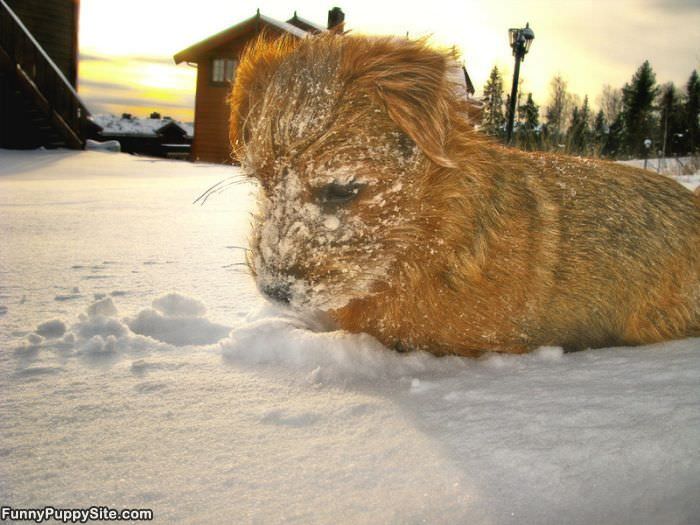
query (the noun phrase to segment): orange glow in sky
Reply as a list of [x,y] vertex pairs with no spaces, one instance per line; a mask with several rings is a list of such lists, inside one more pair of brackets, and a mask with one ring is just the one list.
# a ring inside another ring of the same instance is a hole
[[358,33],[420,36],[431,35],[434,42],[461,50],[478,95],[493,65],[497,65],[504,75],[506,87],[510,85],[513,63],[507,35],[508,27],[523,27],[528,21],[535,32],[535,39],[521,69],[524,92],[532,92],[537,103],[546,106],[549,82],[558,72],[568,80],[570,91],[582,97],[587,94],[594,105],[604,83],[620,88],[644,60],[649,59],[660,83],[672,81],[682,88],[693,69],[700,69],[700,3],[696,0],[535,0],[505,1],[461,0],[457,2],[442,0],[421,3],[348,0],[342,3],[322,5],[315,1],[261,0],[257,3],[214,0],[123,0],[116,2],[105,0],[81,0],[79,92],[92,112],[131,113],[144,117],[153,111],[191,122],[193,118],[196,70],[185,64],[175,65],[172,58],[175,53],[213,34],[254,15],[257,8],[264,14],[284,21],[296,11],[302,17],[325,26],[328,8],[338,5],[346,12],[346,28]]

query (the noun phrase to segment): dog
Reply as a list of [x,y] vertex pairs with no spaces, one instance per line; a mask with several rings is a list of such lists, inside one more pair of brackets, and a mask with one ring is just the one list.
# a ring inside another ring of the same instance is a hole
[[243,53],[231,95],[230,138],[245,173],[259,182],[261,190],[250,243],[249,267],[262,294],[291,308],[326,310],[345,331],[369,333],[390,348],[469,356],[490,352],[524,353],[545,345],[562,346],[565,350],[641,344],[700,335],[700,198],[669,178],[610,162],[541,153],[526,153],[502,146],[475,130],[469,106],[453,78],[457,56],[417,40],[332,34],[300,40],[262,38]]

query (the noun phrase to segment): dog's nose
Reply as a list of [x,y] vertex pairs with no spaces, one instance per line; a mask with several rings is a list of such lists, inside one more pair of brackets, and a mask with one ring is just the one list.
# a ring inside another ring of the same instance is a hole
[[291,291],[289,283],[274,283],[262,286],[261,291],[269,298],[277,302],[285,304],[289,304],[291,297]]

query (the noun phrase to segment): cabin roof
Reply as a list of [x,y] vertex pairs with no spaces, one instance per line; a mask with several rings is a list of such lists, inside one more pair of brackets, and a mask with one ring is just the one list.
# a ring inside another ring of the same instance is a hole
[[326,28],[313,22],[306,19],[298,16],[295,10],[293,17],[288,20],[287,19],[287,23],[295,26],[305,31],[310,32],[315,34],[323,32],[327,29]]
[[[252,33],[265,26],[280,30],[299,38],[305,38],[316,31],[319,26],[295,16],[288,22],[280,21],[262,14],[258,11],[254,16],[209,37],[177,53],[173,57],[176,64],[183,62],[198,62],[202,56],[224,44],[247,34]],[[291,23],[291,21],[298,21],[300,25],[306,25],[314,29],[305,30]]]

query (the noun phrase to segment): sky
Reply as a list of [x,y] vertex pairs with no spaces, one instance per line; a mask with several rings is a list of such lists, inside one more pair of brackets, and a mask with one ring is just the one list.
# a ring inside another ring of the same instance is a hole
[[532,92],[536,103],[546,107],[552,76],[560,74],[567,80],[570,91],[581,97],[587,94],[595,107],[603,84],[621,88],[644,60],[649,60],[660,84],[671,81],[680,87],[684,86],[693,69],[700,69],[700,0],[464,0],[456,1],[438,0],[422,3],[400,1],[348,0],[334,4],[324,4],[311,0],[259,0],[255,2],[225,0],[81,0],[79,91],[92,113],[131,113],[143,117],[154,111],[185,121],[193,121],[196,70],[186,64],[174,65],[173,54],[253,15],[258,7],[263,14],[282,20],[288,20],[295,11],[304,18],[325,26],[328,9],[337,5],[346,13],[346,28],[360,34],[391,34],[418,37],[429,35],[438,46],[457,46],[479,94],[494,64],[503,72],[507,92],[512,81],[513,57],[508,42],[508,27],[524,27],[528,21],[535,34],[535,39],[521,67],[524,93]]

